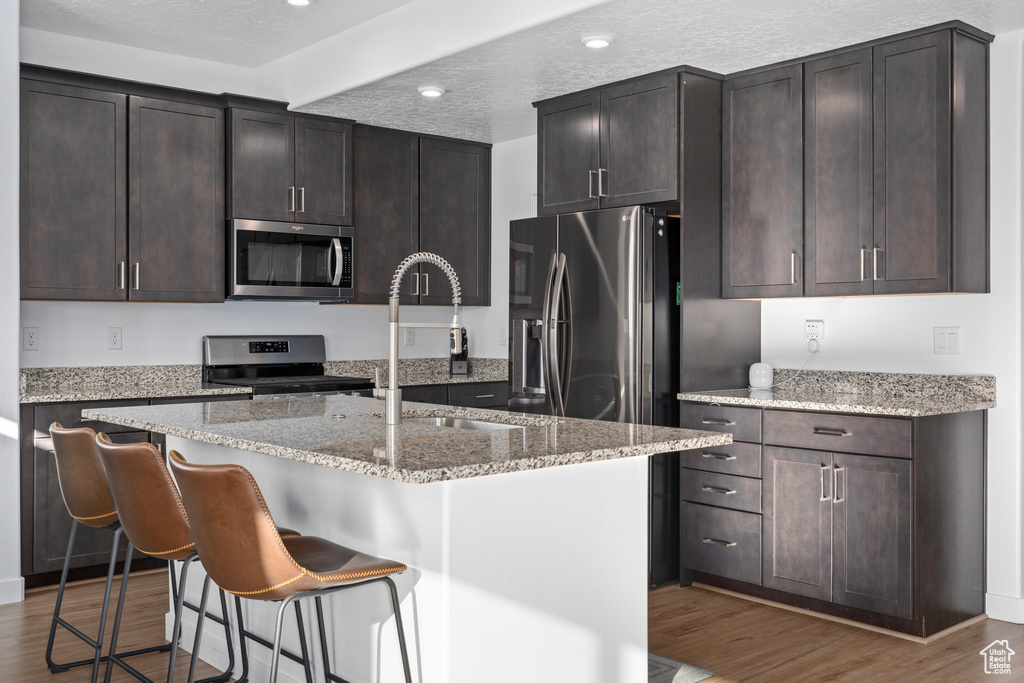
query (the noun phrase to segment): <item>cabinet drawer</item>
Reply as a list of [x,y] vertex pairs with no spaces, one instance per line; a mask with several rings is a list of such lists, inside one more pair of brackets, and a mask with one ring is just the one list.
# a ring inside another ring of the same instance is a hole
[[694,450],[682,451],[681,456],[681,464],[684,468],[752,477],[761,477],[761,446],[757,444],[741,442],[735,442],[727,445]]
[[911,421],[906,419],[841,415],[836,414],[766,410],[764,417],[764,443],[768,444],[840,452],[857,453],[908,459],[912,457]]
[[761,513],[761,480],[719,473],[683,470],[680,476],[680,492],[682,500],[755,513]]
[[506,407],[508,400],[508,382],[491,382],[487,383],[455,384],[449,385],[449,403],[454,406],[491,408],[496,407]]
[[99,403],[71,403],[63,404],[43,405],[35,407],[35,438],[49,438],[49,426],[54,422],[59,422],[64,428],[73,428],[88,427],[98,432],[115,433],[131,431],[135,428],[81,418],[81,411],[85,409],[137,406],[149,405],[147,400],[125,400],[123,401],[107,401]]
[[686,428],[731,433],[736,441],[761,442],[761,408],[751,408],[684,403],[681,407],[681,427]]
[[426,403],[444,405],[448,405],[448,394],[447,385],[441,384],[435,385],[409,386],[401,387],[403,401]]
[[683,567],[757,585],[761,585],[761,515],[683,502],[681,506],[681,563]]

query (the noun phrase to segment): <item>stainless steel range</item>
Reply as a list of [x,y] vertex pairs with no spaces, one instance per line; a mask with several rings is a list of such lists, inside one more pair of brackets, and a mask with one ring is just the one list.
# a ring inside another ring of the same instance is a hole
[[252,387],[253,400],[282,400],[306,396],[322,396],[343,394],[370,396],[374,381],[364,378],[330,376],[323,374],[326,355],[324,337],[320,335],[271,335],[267,336],[203,336],[203,382]]

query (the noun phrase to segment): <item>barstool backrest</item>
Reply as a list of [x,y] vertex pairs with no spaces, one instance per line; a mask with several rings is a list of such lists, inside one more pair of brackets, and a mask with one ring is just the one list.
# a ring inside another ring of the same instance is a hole
[[56,461],[59,484],[64,503],[70,515],[86,526],[101,528],[118,521],[118,517],[108,489],[108,485],[95,443],[95,432],[88,428],[64,428],[55,421],[50,427]]
[[113,499],[122,525],[128,537],[139,551],[152,556],[167,559],[183,559],[192,553],[193,544],[189,532],[189,521],[180,497],[162,456],[151,443],[114,444],[101,432],[95,440]]
[[200,560],[208,574],[217,585],[229,592],[257,599],[268,595],[308,574],[294,560],[283,544],[258,486],[249,472],[240,465],[199,465],[187,463],[176,451],[170,451],[168,461],[178,485],[192,525],[192,534]]

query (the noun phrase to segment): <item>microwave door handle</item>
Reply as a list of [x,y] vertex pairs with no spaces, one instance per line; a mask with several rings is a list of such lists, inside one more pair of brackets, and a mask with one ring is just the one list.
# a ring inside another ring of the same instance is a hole
[[331,284],[336,287],[339,286],[343,272],[343,263],[342,250],[340,238],[332,238],[332,248],[328,253],[328,271],[330,274],[331,266],[330,267],[332,253],[336,266],[335,272]]

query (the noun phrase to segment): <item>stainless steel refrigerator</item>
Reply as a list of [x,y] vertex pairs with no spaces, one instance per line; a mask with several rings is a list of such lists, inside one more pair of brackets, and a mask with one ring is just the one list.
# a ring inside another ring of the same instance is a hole
[[[720,300],[720,234],[716,220],[681,229],[680,220],[659,208],[634,206],[512,221],[510,227],[510,410],[613,421],[678,426],[680,389],[707,389],[745,386],[748,365],[759,360],[760,313],[758,303]],[[679,456],[675,453],[650,457],[649,583],[657,585],[679,578]]]

